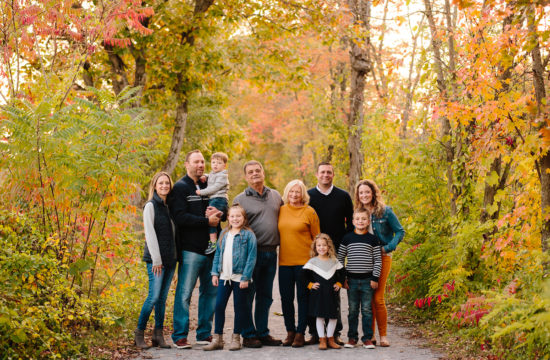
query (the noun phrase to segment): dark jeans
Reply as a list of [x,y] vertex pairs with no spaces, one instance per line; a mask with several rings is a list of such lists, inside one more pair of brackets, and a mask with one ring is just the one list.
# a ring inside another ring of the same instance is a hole
[[149,288],[148,295],[142,307],[138,321],[138,329],[145,330],[148,320],[154,307],[155,310],[155,328],[162,330],[165,316],[165,308],[167,296],[169,291],[172,279],[175,271],[175,267],[164,267],[159,276],[154,276],[152,269],[152,263],[147,263],[147,268],[149,280]]
[[[308,321],[308,297],[307,288],[301,283],[301,275],[302,265],[296,266],[279,266],[279,286],[283,313],[286,330],[304,334],[305,332]],[[296,294],[298,305],[298,324],[296,327],[295,318],[294,300]]]
[[248,306],[247,297],[249,292],[249,288],[244,289],[240,289],[240,282],[229,281],[223,280],[219,280],[215,312],[215,334],[223,334],[225,319],[225,311],[231,292],[233,292],[234,312],[235,315],[234,320],[234,325],[233,334],[241,334],[244,325],[248,324],[251,321],[245,317],[250,316],[250,312],[247,308]]
[[[275,251],[271,252],[258,251],[256,262],[252,278],[252,282],[249,286],[247,310],[251,316],[244,319],[246,322],[248,318],[248,325],[243,327],[242,335],[244,338],[261,337],[269,335],[268,321],[270,308],[273,301],[272,294],[273,288],[273,284],[277,269],[277,254]],[[254,316],[254,322],[251,315],[254,299],[255,297]]]
[[349,306],[348,323],[349,327],[348,334],[348,339],[358,339],[358,330],[359,310],[361,311],[363,336],[360,338],[363,342],[371,339],[373,335],[372,326],[372,316],[371,301],[374,292],[370,285],[371,279],[358,279],[348,278],[348,300]]
[[[216,198],[211,198],[209,201],[209,206],[215,207],[217,209],[223,212],[222,219],[226,216],[228,208],[228,200],[224,198],[220,197],[214,197]],[[209,232],[212,233],[216,233],[218,232],[218,228],[217,226],[215,227],[209,227]]]

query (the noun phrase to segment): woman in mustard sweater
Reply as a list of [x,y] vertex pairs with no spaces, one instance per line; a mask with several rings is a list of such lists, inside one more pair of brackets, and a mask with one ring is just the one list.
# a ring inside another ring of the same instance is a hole
[[[299,180],[292,180],[285,188],[283,196],[284,205],[280,208],[278,223],[280,238],[279,261],[279,286],[283,313],[287,336],[282,346],[304,347],[304,334],[307,326],[308,306],[308,297],[307,290],[300,281],[302,267],[309,261],[312,242],[316,235],[320,233],[320,224],[319,219],[314,209],[308,205],[309,201],[309,196],[303,182]],[[294,302],[295,294],[297,295],[298,309],[298,325],[295,324],[295,315]]]

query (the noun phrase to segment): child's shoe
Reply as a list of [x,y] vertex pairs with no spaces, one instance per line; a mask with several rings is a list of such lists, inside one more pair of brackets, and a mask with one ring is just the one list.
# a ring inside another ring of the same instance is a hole
[[214,241],[215,242],[210,241],[206,250],[205,251],[205,255],[207,255],[211,254],[215,252],[217,247],[217,243]]
[[367,340],[363,343],[363,347],[367,349],[375,349],[375,345],[373,344],[371,340]]
[[342,347],[336,343],[334,337],[328,337],[327,342],[328,347],[332,349],[339,349]]
[[357,340],[355,339],[349,339],[347,343],[343,346],[346,348],[354,348],[357,344]]
[[229,350],[231,351],[240,350],[241,348],[240,334],[233,334],[232,339]]
[[327,338],[325,337],[320,337],[319,340],[319,350],[327,350]]

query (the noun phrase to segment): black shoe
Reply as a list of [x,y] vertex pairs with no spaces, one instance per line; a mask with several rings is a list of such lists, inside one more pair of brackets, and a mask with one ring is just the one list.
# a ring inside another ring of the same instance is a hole
[[254,337],[250,338],[244,338],[242,343],[243,347],[252,348],[260,348],[262,347],[262,343],[258,338]]
[[340,338],[340,337],[335,335],[334,338],[334,342],[339,345],[342,346],[346,345],[345,344]]
[[314,345],[319,344],[319,339],[318,335],[311,335],[310,339],[309,339],[305,341],[305,345]]
[[267,336],[260,337],[258,338],[262,345],[265,346],[280,346],[282,343],[282,341],[278,339],[273,338],[271,335],[265,335]]

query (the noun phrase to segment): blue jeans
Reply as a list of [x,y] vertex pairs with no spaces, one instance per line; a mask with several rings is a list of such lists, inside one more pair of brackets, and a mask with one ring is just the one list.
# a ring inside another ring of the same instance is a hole
[[[270,309],[273,300],[272,296],[273,284],[277,269],[277,254],[275,251],[271,252],[258,251],[256,262],[252,277],[253,281],[249,286],[248,299],[248,306],[247,311],[251,314],[244,319],[248,322],[247,326],[243,326],[243,330],[242,334],[244,338],[261,337],[269,335],[268,321]],[[251,315],[255,296],[254,321],[253,323]]]
[[249,319],[245,320],[246,317],[251,315],[249,310],[247,309],[248,305],[247,298],[249,292],[249,288],[244,289],[240,289],[240,282],[229,281],[223,280],[219,280],[216,302],[215,315],[215,334],[223,334],[223,332],[225,321],[225,310],[232,291],[235,299],[233,299],[234,305],[234,325],[233,334],[241,334],[244,325],[247,325],[251,320]]
[[148,320],[154,307],[155,310],[155,329],[162,329],[164,321],[166,301],[173,276],[175,271],[175,267],[164,267],[159,276],[154,276],[152,269],[152,263],[147,263],[146,262],[149,280],[149,286],[148,295],[142,307],[138,321],[138,330],[145,330]]
[[[301,280],[301,275],[302,265],[296,266],[279,266],[279,285],[284,321],[286,330],[303,334],[305,333],[308,320],[308,294],[307,289]],[[295,313],[294,302],[295,294],[297,295],[298,311],[298,326],[295,325]]]
[[348,331],[348,338],[358,340],[358,329],[359,309],[361,309],[363,337],[361,339],[363,342],[371,339],[373,335],[372,324],[372,315],[371,302],[374,291],[371,287],[370,283],[371,279],[358,279],[348,278],[348,302],[349,306],[348,321],[349,330]]
[[182,260],[178,267],[178,279],[176,290],[174,303],[173,326],[174,330],[172,335],[172,339],[174,343],[180,339],[187,338],[189,329],[189,310],[192,293],[198,278],[200,279],[198,308],[198,325],[196,333],[196,337],[198,341],[204,340],[211,336],[212,324],[216,299],[216,288],[212,285],[210,272],[212,268],[212,258],[192,252],[186,251],[182,251]]
[[[222,218],[226,217],[226,216],[228,209],[228,200],[224,198],[218,197],[209,200],[209,206],[212,206],[219,210],[223,212]],[[209,233],[216,233],[217,235],[218,230],[217,226],[213,227],[209,227]]]

